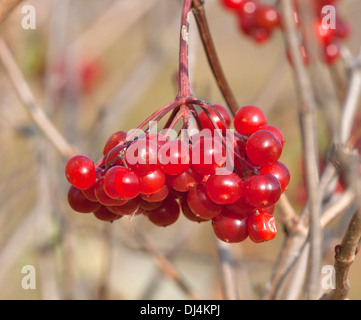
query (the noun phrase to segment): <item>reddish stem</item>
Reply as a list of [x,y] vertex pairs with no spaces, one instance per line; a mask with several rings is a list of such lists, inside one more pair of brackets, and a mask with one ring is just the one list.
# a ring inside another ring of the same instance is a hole
[[192,0],[184,0],[183,10],[182,15],[181,21],[180,36],[179,63],[179,88],[177,98],[182,98],[191,96],[189,81],[188,60],[188,46],[189,24],[189,15],[192,5]]

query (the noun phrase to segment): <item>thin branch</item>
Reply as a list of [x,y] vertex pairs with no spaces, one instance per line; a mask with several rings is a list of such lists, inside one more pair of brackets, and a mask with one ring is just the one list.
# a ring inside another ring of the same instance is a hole
[[220,64],[213,41],[211,36],[206,17],[205,10],[203,4],[203,0],[193,0],[193,6],[192,10],[196,21],[202,42],[211,68],[218,85],[233,115],[236,113],[239,107],[233,94],[227,82]]
[[0,58],[2,61],[6,71],[17,93],[27,110],[32,119],[38,127],[66,160],[77,153],[76,149],[67,142],[63,136],[53,124],[42,109],[37,103],[35,98],[29,86],[24,77],[13,56],[4,40],[0,38]]
[[18,4],[24,0],[0,0],[0,24],[5,20],[12,11],[14,9],[15,9]]
[[161,272],[175,282],[180,289],[187,295],[189,299],[195,300],[199,300],[198,296],[189,286],[178,270],[174,265],[156,246],[151,240],[151,239],[142,232],[138,231],[138,229],[133,225],[135,224],[129,225],[129,223],[125,223],[126,219],[121,219],[121,221],[125,227],[129,229],[134,237],[152,256],[155,260]]
[[234,264],[230,245],[216,238],[215,240],[217,245],[218,252],[220,265],[220,271],[223,289],[224,299],[229,300],[238,300],[237,283],[235,274],[234,269]]
[[317,137],[315,129],[315,116],[316,104],[314,98],[310,80],[299,50],[299,42],[298,35],[293,18],[293,11],[291,1],[287,0],[280,0],[282,10],[284,23],[286,40],[289,47],[293,63],[294,77],[297,90],[299,97],[299,109],[303,146],[303,153],[305,156],[305,162],[306,184],[309,203],[309,216],[310,250],[309,271],[306,289],[308,299],[316,299],[319,291],[319,280],[321,268],[321,228],[319,220],[320,202],[318,196],[318,168]]

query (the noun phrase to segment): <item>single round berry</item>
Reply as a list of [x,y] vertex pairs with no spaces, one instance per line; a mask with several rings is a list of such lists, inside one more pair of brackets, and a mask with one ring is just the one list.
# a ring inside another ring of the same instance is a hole
[[166,174],[171,175],[179,175],[188,170],[190,166],[191,160],[191,152],[190,145],[186,142],[182,140],[170,140],[163,145],[159,150],[159,161],[161,170]]
[[114,133],[108,138],[108,139],[105,144],[103,151],[103,155],[106,155],[109,151],[115,147],[120,144],[122,144],[126,141],[127,133],[128,132],[123,131],[119,131]]
[[109,210],[106,206],[101,206],[100,208],[95,211],[93,213],[96,218],[100,220],[108,222],[112,222],[121,218],[123,216],[114,213],[110,211]]
[[259,174],[251,177],[246,181],[244,183],[244,196],[248,203],[253,206],[257,208],[266,207],[270,206],[276,203],[279,199],[281,195],[282,191],[280,183],[277,178],[273,175],[269,174]]
[[266,116],[262,110],[258,107],[249,105],[250,106],[245,106],[240,108],[236,113],[234,117],[234,126],[236,131],[242,135],[248,136],[258,130],[262,126],[267,124]]
[[266,167],[262,167],[259,171],[260,174],[266,174],[266,173],[274,175],[277,178],[280,183],[282,191],[283,192],[286,190],[290,180],[290,173],[286,165],[279,161],[274,164]]
[[217,169],[221,168],[226,162],[226,152],[221,142],[215,139],[207,138],[198,140],[193,146],[192,149],[192,168],[199,173],[205,175],[211,175],[216,173]]
[[250,36],[258,43],[263,43],[267,41],[270,38],[271,34],[270,30],[266,28],[262,27],[254,27],[250,32]]
[[140,186],[141,184],[139,176],[133,171],[127,168],[120,166],[114,166],[108,170],[104,177],[104,189],[108,196],[115,199],[119,198],[128,199],[135,198],[140,192]]
[[212,201],[218,204],[222,204],[222,205],[235,203],[242,196],[243,183],[240,177],[236,174],[232,172],[228,172],[224,171],[223,173],[228,173],[226,174],[219,174],[213,175],[209,177],[206,183],[206,190],[207,194]]
[[162,227],[168,226],[176,222],[180,214],[180,208],[178,202],[172,197],[167,197],[169,198],[165,199],[159,207],[153,210],[148,212],[147,216],[150,221],[155,224],[159,226],[164,226]]
[[81,190],[71,185],[68,190],[67,198],[68,202],[68,203],[73,210],[82,213],[89,213],[93,212],[98,209],[101,205],[99,202],[92,201],[86,198],[81,191]]
[[141,198],[138,199],[140,199],[139,204],[139,208],[143,209],[144,210],[149,211],[153,210],[157,208],[161,205],[162,201],[156,202],[150,202]]
[[95,184],[94,187],[94,193],[98,201],[105,206],[116,206],[125,204],[127,201],[127,199],[123,199],[119,197],[116,199],[109,197],[109,195],[105,192],[104,187],[104,177],[98,179]]
[[110,150],[105,157],[104,163],[105,161],[105,166],[109,168],[110,167],[118,165],[122,166],[125,164],[124,163],[121,156],[121,152],[125,152],[126,145],[117,145]]
[[107,206],[108,210],[116,214],[121,215],[131,215],[137,213],[139,206],[139,202],[141,201],[137,198],[133,198],[135,199],[130,199],[124,204],[120,206]]
[[156,141],[145,139],[138,139],[131,144],[127,149],[125,153],[125,160],[129,168],[136,172],[139,176],[143,176],[157,169],[159,165],[158,160],[158,145]]
[[256,208],[248,203],[244,197],[242,196],[238,201],[232,204],[224,206],[229,211],[239,215],[251,215],[255,213],[256,212]]
[[336,19],[336,29],[334,29],[334,36],[341,39],[344,39],[350,36],[351,30],[350,26],[346,21],[342,19],[337,16]]
[[215,217],[221,213],[222,206],[213,202],[207,195],[206,188],[204,184],[200,184],[189,191],[187,197],[187,201],[190,208],[194,214],[203,219],[211,219]]
[[162,188],[166,181],[166,175],[159,169],[158,169],[148,173],[140,178],[140,193],[145,194],[153,194],[157,192]]
[[334,36],[335,29],[331,28],[325,26],[322,21],[317,21],[315,25],[316,33],[317,36],[320,41],[321,42],[326,44],[330,42]]
[[266,130],[272,132],[280,141],[282,145],[283,146],[285,142],[285,139],[281,130],[277,127],[273,125],[268,124],[261,127],[260,130]]
[[271,215],[267,213],[259,213],[248,217],[247,226],[248,231],[248,235],[251,240],[256,243],[260,243],[266,241],[274,239],[277,233],[277,226],[275,218]]
[[227,8],[235,11],[240,9],[242,4],[245,0],[223,0],[221,1],[223,5],[223,6]]
[[181,192],[187,192],[193,188],[200,183],[203,179],[203,175],[194,170],[192,166],[188,170],[179,175],[168,175],[167,178],[167,184],[175,190]]
[[249,160],[254,164],[260,166],[267,166],[276,163],[281,155],[282,151],[282,144],[278,138],[271,132],[267,130],[258,130],[249,137],[246,143],[246,153]]
[[258,26],[265,28],[269,30],[272,30],[277,27],[280,26],[280,16],[276,7],[271,5],[265,5],[259,7],[256,12],[256,19]]
[[[218,129],[225,133],[225,130],[228,129],[231,124],[231,116],[227,109],[220,105],[215,105],[217,104],[213,105],[214,109],[208,107],[209,117],[212,119],[213,123],[217,125]],[[204,129],[208,129],[213,133],[216,128],[213,125],[211,121],[208,117],[207,113],[204,110],[199,113],[199,118],[202,124],[203,128]]]
[[93,186],[95,182],[96,178],[95,166],[93,161],[89,157],[82,155],[76,155],[69,159],[66,164],[65,169],[65,174],[68,182],[79,189],[87,189]]
[[324,46],[324,59],[326,63],[330,65],[332,64],[340,57],[341,51],[340,45],[336,42],[332,42]]
[[240,215],[224,210],[221,214],[216,217],[212,219],[212,224],[213,230],[216,236],[221,240],[228,243],[238,243],[244,241],[248,236],[248,232],[247,223],[248,217]]
[[196,215],[190,208],[187,201],[187,196],[185,196],[180,199],[180,203],[183,215],[189,220],[195,222],[203,222],[208,221],[208,219],[204,219]]
[[162,188],[158,191],[152,194],[142,194],[142,193],[139,195],[141,199],[145,200],[149,202],[158,202],[162,201],[168,197],[170,191],[170,187],[166,184],[164,184]]
[[95,194],[94,185],[93,186],[87,189],[83,190],[81,190],[82,193],[88,200],[96,202],[98,201]]

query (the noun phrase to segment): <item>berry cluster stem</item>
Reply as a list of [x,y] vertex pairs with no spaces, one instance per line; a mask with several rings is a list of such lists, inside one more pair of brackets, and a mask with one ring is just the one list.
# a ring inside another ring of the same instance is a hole
[[180,36],[179,63],[179,88],[177,98],[187,97],[191,96],[189,81],[188,59],[188,55],[189,27],[189,16],[192,5],[192,0],[184,0],[183,10],[182,15],[181,21]]

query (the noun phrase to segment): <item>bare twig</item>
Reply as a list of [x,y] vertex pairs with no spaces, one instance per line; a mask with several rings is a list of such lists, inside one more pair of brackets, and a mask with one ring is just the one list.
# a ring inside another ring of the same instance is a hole
[[0,23],[2,23],[12,11],[22,0],[1,0],[0,3]]
[[68,143],[63,136],[52,123],[38,104],[29,86],[24,77],[13,56],[4,40],[0,38],[0,58],[17,93],[27,109],[32,119],[38,127],[51,142],[65,159],[67,159],[77,153],[75,148]]
[[125,223],[126,219],[121,219],[123,226],[127,228],[132,234],[135,238],[152,256],[156,260],[157,265],[164,275],[168,277],[178,285],[178,286],[190,299],[197,300],[199,299],[198,294],[194,293],[173,263],[168,259],[166,257],[146,235],[138,230],[134,224]]
[[320,202],[318,195],[318,157],[317,138],[315,128],[315,116],[316,104],[314,98],[310,80],[299,50],[299,43],[297,31],[293,19],[293,11],[291,1],[287,0],[281,0],[280,3],[282,9],[286,40],[289,47],[293,63],[294,76],[295,82],[299,96],[299,109],[303,146],[303,153],[305,156],[305,163],[306,183],[309,205],[310,260],[307,287],[306,286],[308,299],[316,299],[319,291],[319,279],[321,267],[321,228],[319,220]]
[[237,283],[235,275],[233,260],[231,248],[228,244],[216,238],[215,240],[217,245],[220,266],[221,272],[220,271],[223,288],[224,299],[229,300],[238,300]]
[[214,75],[218,85],[232,113],[235,114],[239,108],[237,103],[227,82],[220,64],[210,32],[207,21],[205,11],[203,4],[203,0],[193,0],[193,9],[192,9],[198,28],[202,41],[209,63]]

